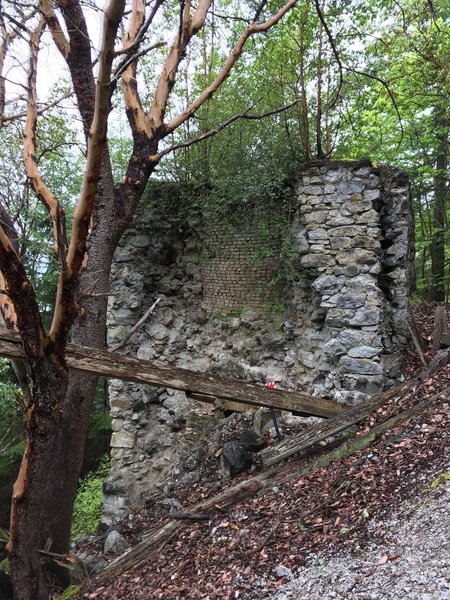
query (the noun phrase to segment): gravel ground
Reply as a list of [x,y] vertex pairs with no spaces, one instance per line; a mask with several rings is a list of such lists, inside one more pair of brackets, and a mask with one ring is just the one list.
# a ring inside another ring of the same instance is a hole
[[371,529],[386,531],[381,542],[369,544],[360,555],[347,551],[331,556],[326,554],[309,556],[307,565],[298,576],[294,576],[280,565],[277,574],[290,580],[271,596],[274,600],[321,600],[334,599],[369,600],[450,600],[450,487],[448,475],[442,475],[436,490],[425,494],[420,498],[403,506],[400,512],[384,521],[378,520],[371,523]]

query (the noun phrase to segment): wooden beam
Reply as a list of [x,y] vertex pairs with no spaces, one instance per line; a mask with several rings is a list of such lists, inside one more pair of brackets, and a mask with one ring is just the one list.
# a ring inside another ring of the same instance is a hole
[[[334,436],[363,421],[373,410],[387,401],[392,395],[392,389],[389,392],[370,399],[361,404],[346,411],[323,422],[309,426],[306,430],[287,438],[283,441],[276,445],[265,448],[259,453],[260,458],[264,467],[268,468],[294,455],[297,455],[304,451],[309,449],[329,437]],[[402,391],[398,388],[395,388],[396,391]]]
[[[110,352],[97,350],[69,344],[67,348],[66,360],[70,368],[92,374],[161,387],[166,387],[190,393],[261,406],[325,417],[329,417],[343,412],[346,407],[334,401],[298,392],[292,392],[277,389],[273,390],[250,382],[222,378],[215,376],[120,355]],[[20,337],[17,333],[0,328],[0,355],[12,358],[25,359]]]
[[[433,350],[438,350],[441,348],[441,344],[444,337],[446,337],[447,331],[447,315],[445,307],[441,306],[437,306],[435,312],[433,334],[433,345],[432,343]],[[443,345],[446,346],[445,339]]]
[[436,355],[427,367],[420,372],[417,376],[405,381],[401,384],[367,400],[356,407],[349,408],[344,412],[325,421],[311,426],[306,430],[290,437],[276,445],[264,449],[258,454],[264,467],[270,467],[288,458],[302,453],[329,437],[334,436],[363,421],[370,413],[390,399],[401,393],[404,394],[413,388],[419,389],[421,383],[450,361],[450,350],[443,350]]

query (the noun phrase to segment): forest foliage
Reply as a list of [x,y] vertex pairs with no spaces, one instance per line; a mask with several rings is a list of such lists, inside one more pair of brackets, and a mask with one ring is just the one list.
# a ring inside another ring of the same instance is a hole
[[[296,165],[315,158],[370,158],[376,163],[391,164],[408,171],[414,191],[418,286],[419,292],[433,296],[431,260],[433,243],[443,237],[446,255],[444,270],[439,276],[445,283],[445,295],[448,299],[449,263],[447,226],[449,215],[448,188],[448,161],[450,72],[450,10],[446,1],[347,0],[343,2],[307,0],[299,3],[270,35],[252,39],[229,80],[196,114],[173,133],[170,143],[179,148],[167,154],[157,169],[156,179],[190,184],[196,191],[187,210],[226,211],[226,207],[249,204],[279,195],[296,172]],[[55,279],[55,266],[50,242],[51,232],[45,210],[35,200],[22,166],[21,122],[13,121],[0,130],[0,200],[14,216],[21,243],[21,255],[33,259],[29,266],[42,308],[52,309]],[[51,108],[40,121],[37,136],[39,167],[65,208],[68,222],[81,184],[83,149],[79,127],[69,113],[65,116],[59,108]],[[173,111],[196,96],[217,74],[231,40],[236,39],[244,26],[238,18],[226,19],[228,1],[217,7],[181,64],[172,106]],[[130,132],[119,111],[121,100],[115,99],[110,121],[109,149],[117,182],[123,176],[131,146]],[[143,83],[150,87],[159,49],[144,60]],[[238,115],[237,119],[211,137],[190,146],[189,140],[207,134]],[[174,23],[169,5],[160,24],[161,34]],[[66,89],[64,79],[53,84],[48,97],[53,99]],[[244,19],[248,3],[236,3]],[[438,203],[443,204],[443,220],[436,217]],[[443,180],[443,197],[439,199],[439,179]]]

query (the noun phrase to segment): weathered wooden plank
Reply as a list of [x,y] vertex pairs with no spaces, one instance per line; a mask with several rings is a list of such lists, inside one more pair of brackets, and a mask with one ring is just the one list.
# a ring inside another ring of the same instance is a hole
[[287,458],[314,446],[326,438],[333,436],[364,420],[373,410],[384,403],[387,399],[385,395],[381,395],[368,400],[362,404],[343,413],[320,423],[309,426],[308,429],[286,439],[275,446],[266,448],[259,453],[263,466],[267,468],[276,464]]
[[216,404],[219,400],[221,409],[226,411],[243,412],[250,410],[255,409],[255,405],[246,404],[246,403],[223,399],[224,398],[219,399],[215,396],[210,396],[203,394],[191,393],[187,393],[188,397],[196,400],[212,404]]
[[[93,374],[161,387],[166,387],[196,394],[201,394],[254,405],[327,417],[342,413],[345,407],[330,400],[298,392],[293,392],[276,389],[272,390],[263,386],[243,381],[222,378],[158,363],[154,363],[109,352],[68,344],[66,358],[68,367]],[[0,355],[15,358],[24,359],[24,354],[19,335],[2,328],[0,332]]]
[[445,307],[437,306],[435,312],[433,334],[433,345],[432,343],[433,350],[438,350],[441,346],[441,341],[445,334],[447,334],[447,315]]
[[324,422],[311,426],[306,430],[294,436],[289,437],[275,446],[266,448],[259,453],[263,466],[268,467],[272,466],[291,456],[298,454],[325,439],[335,435],[362,421],[374,410],[399,393],[404,392],[418,385],[450,360],[450,350],[443,350],[437,354],[425,369],[417,376],[387,391],[368,400],[356,407],[349,409],[341,414],[333,417]]

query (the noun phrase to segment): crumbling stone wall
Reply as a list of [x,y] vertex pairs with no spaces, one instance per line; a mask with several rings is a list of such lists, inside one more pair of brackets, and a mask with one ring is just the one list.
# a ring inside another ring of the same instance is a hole
[[[401,375],[398,349],[407,341],[408,291],[412,281],[412,225],[410,192],[407,177],[396,169],[376,169],[368,161],[313,163],[299,171],[297,210],[276,248],[285,248],[266,257],[256,249],[260,241],[247,230],[225,237],[219,235],[214,253],[196,222],[177,227],[143,206],[116,253],[112,282],[113,295],[110,303],[109,344],[118,343],[157,297],[162,298],[154,315],[131,339],[125,351],[140,358],[165,362],[190,369],[260,382],[265,377],[273,378],[283,389],[301,389],[354,405],[396,381]],[[113,432],[111,444],[112,474],[105,484],[105,521],[110,521],[151,498],[155,491],[167,495],[169,503],[174,480],[194,483],[200,477],[197,466],[203,455],[195,449],[199,439],[206,439],[222,414],[187,399],[183,393],[116,381],[109,383]],[[276,273],[288,276],[283,288],[265,304],[263,292]],[[257,276],[260,290],[243,301],[242,289]],[[231,280],[239,281],[237,302],[230,297]],[[235,271],[232,278],[226,268],[228,260]]]
[[412,280],[412,224],[410,194],[407,177],[397,171],[376,169],[367,163],[329,163],[324,165],[310,166],[301,174],[298,217],[292,233],[302,276],[294,282],[292,304],[297,313],[296,322],[302,321],[304,347],[303,364],[316,372],[311,390],[317,394],[326,394],[340,401],[354,404],[377,392],[398,373],[398,365],[391,353],[405,343],[407,336],[408,291]]

